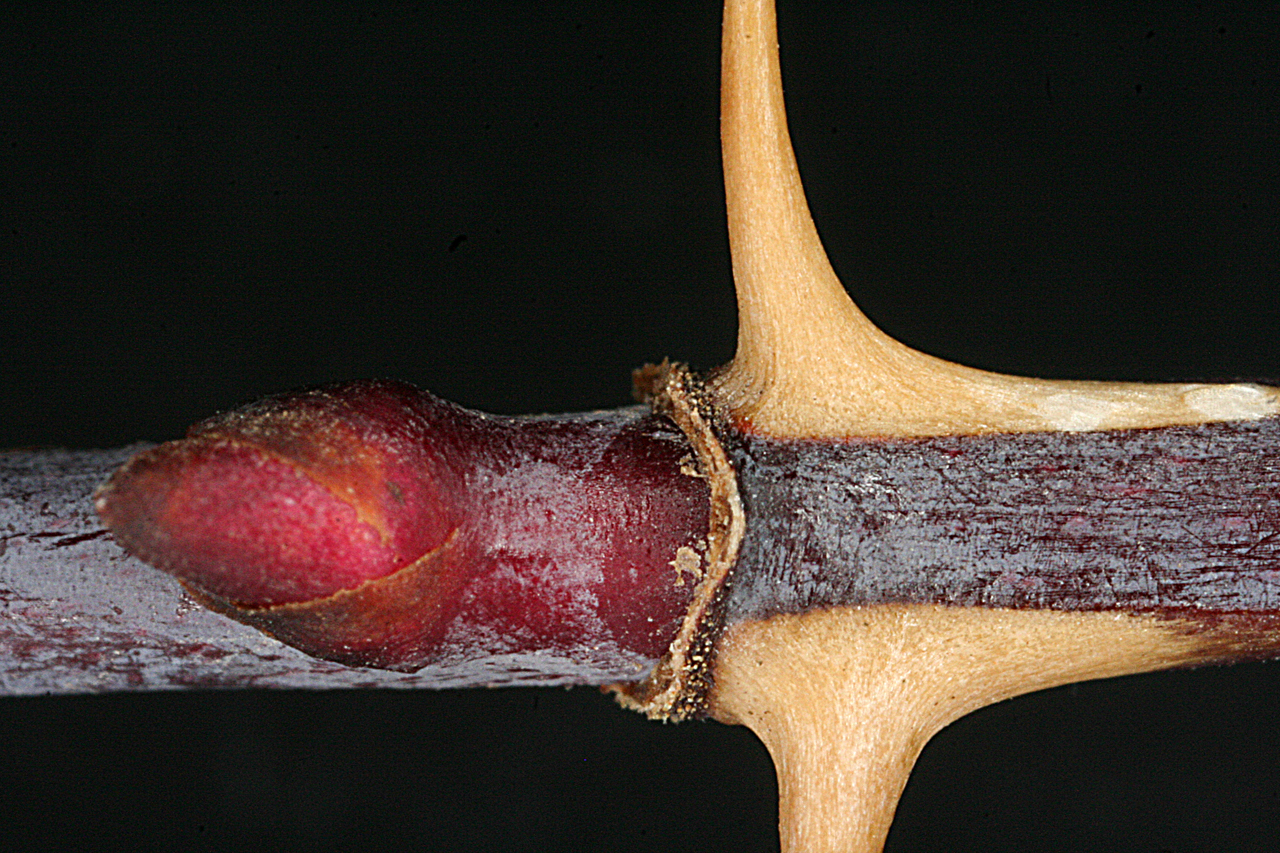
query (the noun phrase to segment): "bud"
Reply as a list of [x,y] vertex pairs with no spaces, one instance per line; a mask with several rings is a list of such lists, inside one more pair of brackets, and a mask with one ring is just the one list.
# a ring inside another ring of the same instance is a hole
[[352,664],[411,671],[431,663],[506,654],[546,655],[600,670],[600,680],[637,680],[666,652],[691,598],[708,527],[708,488],[689,471],[687,441],[675,426],[640,409],[566,417],[500,418],[467,411],[399,382],[360,382],[274,397],[197,424],[183,439],[142,452],[112,476],[97,494],[98,511],[124,549],[174,575],[203,603],[313,655]]

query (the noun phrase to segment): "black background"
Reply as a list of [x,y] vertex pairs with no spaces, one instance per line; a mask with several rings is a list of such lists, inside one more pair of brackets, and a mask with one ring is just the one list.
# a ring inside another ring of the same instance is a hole
[[[170,438],[209,413],[282,388],[367,376],[403,377],[465,405],[497,412],[574,410],[627,403],[629,368],[667,355],[707,368],[732,356],[735,325],[716,141],[719,11],[715,4],[526,3],[394,7],[166,6],[10,16],[0,40],[0,446],[100,446]],[[922,350],[987,369],[1056,377],[1136,379],[1278,377],[1280,17],[1273,4],[1114,4],[1083,11],[965,3],[945,12],[888,4],[785,3],[781,36],[793,135],[816,219],[837,269],[862,307],[886,330]],[[616,709],[593,690],[438,693],[186,694],[0,700],[0,847],[225,849],[764,850],[776,845],[771,765],[750,732],[709,723],[662,727]],[[947,729],[928,746],[900,808],[889,850],[1274,850],[1280,841],[1280,667],[1252,665],[1070,686],[984,710]]]

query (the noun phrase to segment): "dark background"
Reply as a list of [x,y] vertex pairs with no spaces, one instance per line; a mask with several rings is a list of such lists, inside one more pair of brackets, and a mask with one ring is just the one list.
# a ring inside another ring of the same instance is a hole
[[[525,3],[287,10],[280,6],[163,6],[9,16],[0,43],[0,446],[101,446],[172,438],[211,412],[288,387],[375,375],[407,379],[463,404],[495,412],[565,411],[627,403],[631,367],[669,355],[706,368],[732,357],[735,324],[716,141],[719,11],[715,4]],[[1112,4],[1087,10],[958,5],[949,11],[842,2],[784,3],[781,20],[792,129],[815,216],[837,268],[863,308],[890,333],[925,351],[983,368],[1055,377],[1136,379],[1278,377],[1280,14],[1273,4]],[[712,723],[659,727],[586,690],[439,693],[181,694],[0,700],[0,848],[564,850],[767,850],[774,844],[774,783],[768,758],[749,732]],[[1116,850],[1155,851],[1276,850],[1280,835],[1280,667],[1262,664],[1070,686],[990,708],[949,727],[928,746],[900,807],[890,851]]]

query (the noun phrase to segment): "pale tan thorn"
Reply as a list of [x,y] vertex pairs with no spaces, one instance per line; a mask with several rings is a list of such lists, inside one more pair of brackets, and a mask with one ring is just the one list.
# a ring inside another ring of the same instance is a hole
[[1157,669],[1219,656],[1218,638],[1195,634],[1185,625],[1155,617],[1107,612],[1021,611],[927,605],[889,605],[860,608],[839,608],[734,625],[718,641],[710,710],[718,720],[750,726],[773,757],[779,785],[779,828],[783,853],[880,853],[898,801],[918,754],[934,733],[966,713],[1001,699],[1059,684]]
[[831,266],[810,215],[786,124],[773,0],[726,0],[722,50],[722,141],[730,242],[739,310],[738,344],[736,358],[711,381],[715,395],[739,424],[757,433],[781,437],[915,436],[990,432],[1077,431],[1253,419],[1280,412],[1280,389],[1256,385],[1154,384],[1037,380],[991,373],[957,365],[914,350],[886,336],[853,304]]

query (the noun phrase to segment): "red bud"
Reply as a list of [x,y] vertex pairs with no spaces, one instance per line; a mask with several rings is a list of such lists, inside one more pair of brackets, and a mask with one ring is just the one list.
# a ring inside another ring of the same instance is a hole
[[439,660],[493,653],[553,652],[629,673],[661,656],[677,629],[695,583],[673,566],[693,568],[709,523],[706,485],[680,470],[686,448],[680,432],[660,419],[635,410],[570,418],[499,418],[468,412],[399,383],[362,382],[274,398],[194,426],[187,438],[143,452],[114,475],[98,494],[98,511],[126,550],[175,575],[211,606],[319,657],[396,669],[414,669]]

